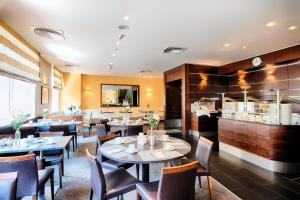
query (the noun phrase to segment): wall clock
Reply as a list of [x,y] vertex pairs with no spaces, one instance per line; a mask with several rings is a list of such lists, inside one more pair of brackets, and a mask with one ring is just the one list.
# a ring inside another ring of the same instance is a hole
[[254,59],[253,57],[252,64],[253,66],[257,67],[261,65],[262,63],[262,58],[260,57],[255,57]]

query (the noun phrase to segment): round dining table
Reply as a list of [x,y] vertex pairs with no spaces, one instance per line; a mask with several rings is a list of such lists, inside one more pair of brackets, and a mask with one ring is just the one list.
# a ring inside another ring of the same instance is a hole
[[142,126],[142,127],[147,124],[147,122],[135,120],[131,120],[127,122],[126,122],[119,120],[117,121],[111,121],[107,122],[107,125],[109,125],[111,129],[111,131],[116,131],[121,130],[121,136],[125,136],[125,130],[129,129],[128,128],[128,127],[133,126]]
[[[114,139],[107,142],[101,145],[100,150],[102,155],[112,160],[125,163],[129,163],[138,164],[142,166],[142,182],[149,182],[149,165],[152,163],[164,163],[183,157],[191,151],[191,145],[185,141],[177,138],[169,137],[168,141],[161,141],[162,137],[157,137],[155,146],[150,145],[148,141],[145,145],[140,145],[137,143],[138,139],[138,136],[130,136],[126,137],[121,137],[121,139]],[[129,144],[135,144],[137,152],[133,153],[127,152]],[[170,142],[174,148],[173,150],[165,150],[167,142]]]

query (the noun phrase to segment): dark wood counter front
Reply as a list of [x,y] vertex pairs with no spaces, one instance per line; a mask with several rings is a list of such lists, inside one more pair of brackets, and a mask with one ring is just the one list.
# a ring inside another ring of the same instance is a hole
[[219,142],[221,142],[235,147],[257,155],[272,161],[276,161],[294,163],[300,163],[300,125],[273,125],[243,121],[229,119],[219,118],[218,134]]

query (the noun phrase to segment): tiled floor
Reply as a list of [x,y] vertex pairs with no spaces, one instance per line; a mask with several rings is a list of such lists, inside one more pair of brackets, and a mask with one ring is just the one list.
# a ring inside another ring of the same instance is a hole
[[[271,200],[284,199],[288,199],[295,200],[300,199],[300,174],[284,174],[274,173],[264,169],[242,160],[223,152],[219,152],[216,150],[214,150],[212,160],[212,176],[219,182],[238,196],[243,199],[259,200],[264,199]],[[192,149],[194,150],[197,142],[190,138],[187,138],[190,142],[194,148]],[[192,153],[190,156],[193,157]]]

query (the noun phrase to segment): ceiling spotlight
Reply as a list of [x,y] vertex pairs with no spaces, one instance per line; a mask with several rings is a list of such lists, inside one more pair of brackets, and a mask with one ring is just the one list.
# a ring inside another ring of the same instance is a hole
[[126,25],[120,25],[117,27],[121,30],[126,30],[130,29],[130,27]]
[[116,45],[120,45],[120,42],[118,41],[117,40]]
[[121,34],[119,35],[118,36],[119,40],[121,40],[127,35]]
[[242,48],[245,49],[248,47],[245,45],[243,45]]
[[297,29],[297,26],[296,26],[292,25],[294,26],[290,26],[288,29],[292,31],[293,30]]
[[112,66],[113,64],[113,62],[111,62],[110,61],[109,66]]
[[108,68],[109,71],[112,70],[113,66],[109,65]]
[[111,55],[114,57],[117,55],[114,53]]
[[129,18],[128,16],[124,16],[123,18],[126,22],[127,20],[128,22]]
[[276,22],[274,21],[270,21],[272,22],[268,22],[265,26],[267,27],[271,27],[276,25]]
[[35,34],[41,37],[48,38],[48,39],[63,40],[65,39],[64,35],[62,30],[56,30],[47,28],[43,28],[37,27],[38,28],[34,28],[34,30],[33,30]]
[[227,43],[223,45],[225,46],[223,47],[229,47],[231,45]]

